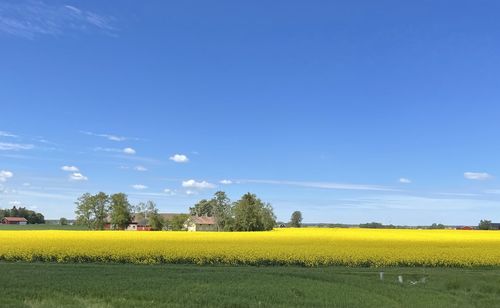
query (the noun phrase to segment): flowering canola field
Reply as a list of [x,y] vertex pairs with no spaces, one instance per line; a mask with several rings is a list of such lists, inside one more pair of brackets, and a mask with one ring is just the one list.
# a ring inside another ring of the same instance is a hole
[[83,262],[110,262],[148,264],[169,263],[219,264],[280,265],[302,265],[307,266],[330,265],[365,266],[446,266],[453,267],[496,266],[500,265],[500,232],[492,231],[422,230],[336,229],[305,228],[301,229],[278,229],[268,232],[161,232],[107,231],[0,231],[0,260],[8,261]]

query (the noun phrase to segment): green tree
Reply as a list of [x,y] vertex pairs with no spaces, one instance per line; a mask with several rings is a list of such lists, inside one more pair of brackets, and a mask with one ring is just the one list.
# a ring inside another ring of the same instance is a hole
[[107,217],[109,213],[109,198],[107,194],[101,192],[95,195],[91,195],[90,193],[86,193],[79,197],[77,201],[75,202],[76,206],[75,212],[78,224],[86,226],[90,229],[95,229],[100,230],[104,229]]
[[299,211],[294,211],[291,216],[290,222],[290,226],[299,228],[301,227],[302,219],[302,213]]
[[131,210],[131,206],[129,202],[126,194],[122,193],[117,193],[110,196],[110,207],[111,225],[115,228],[123,230],[127,227],[130,223],[132,219]]
[[226,193],[222,191],[217,191],[212,199],[213,211],[214,217],[217,225],[217,229],[220,231],[227,230],[231,229],[232,221],[232,213],[231,202],[229,198],[227,197]]
[[434,223],[428,228],[431,229],[445,229],[445,226],[442,224],[438,224]]
[[86,226],[89,230],[94,228],[94,220],[92,208],[92,195],[89,193],[85,193],[77,199],[75,203],[76,207],[75,213],[76,215],[76,223],[80,225]]
[[192,207],[190,207],[190,214],[193,216],[207,216],[212,217],[214,212],[214,200],[212,199],[210,200],[202,199]]
[[491,230],[492,228],[491,220],[481,220],[478,226],[479,229],[482,230]]
[[161,231],[163,228],[165,223],[158,210],[155,203],[152,201],[148,201],[146,205],[147,205],[146,211],[146,215],[148,222],[148,223],[154,231]]
[[171,219],[166,222],[169,228],[173,230],[173,231],[177,231],[184,230],[184,225],[186,221],[189,217],[191,215],[185,214],[180,214],[172,217]]
[[68,220],[66,218],[62,217],[59,219],[59,224],[65,226],[63,225],[68,225]]
[[95,229],[99,230],[103,230],[108,216],[109,214],[109,196],[103,192],[100,192],[94,196],[93,197],[93,209],[95,221]]
[[275,224],[275,216],[272,207],[268,204],[264,204],[255,194],[247,193],[238,201],[235,204],[233,208],[234,218],[234,228],[238,231],[255,231],[272,230]]

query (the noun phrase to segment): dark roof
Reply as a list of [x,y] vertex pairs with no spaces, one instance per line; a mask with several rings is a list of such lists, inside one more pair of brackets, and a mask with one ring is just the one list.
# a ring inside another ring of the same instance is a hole
[[5,217],[3,218],[7,221],[18,222],[27,222],[26,218],[22,217]]
[[213,225],[215,224],[215,219],[214,217],[202,216],[192,216],[188,219],[191,221],[196,224]]

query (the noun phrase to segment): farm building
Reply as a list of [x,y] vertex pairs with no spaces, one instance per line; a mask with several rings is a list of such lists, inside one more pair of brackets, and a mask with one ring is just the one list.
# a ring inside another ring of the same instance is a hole
[[11,224],[26,225],[27,223],[27,222],[26,218],[22,217],[4,217],[1,222],[3,224]]
[[185,224],[185,228],[189,231],[217,231],[217,228],[214,217],[202,216],[192,216],[187,219],[187,220]]

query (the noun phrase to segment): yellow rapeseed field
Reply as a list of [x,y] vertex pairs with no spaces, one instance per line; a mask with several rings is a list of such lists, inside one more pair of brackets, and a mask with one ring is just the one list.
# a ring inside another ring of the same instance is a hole
[[77,231],[0,231],[0,260],[16,261],[85,262],[115,262],[149,264],[162,263],[230,264],[245,264],[260,265],[271,264],[290,265],[295,264],[308,266],[327,265],[370,266],[456,266],[463,267],[500,265],[500,232],[489,231],[423,230],[332,229],[305,228],[301,229],[279,229],[268,232],[236,232],[232,233],[190,232]]

